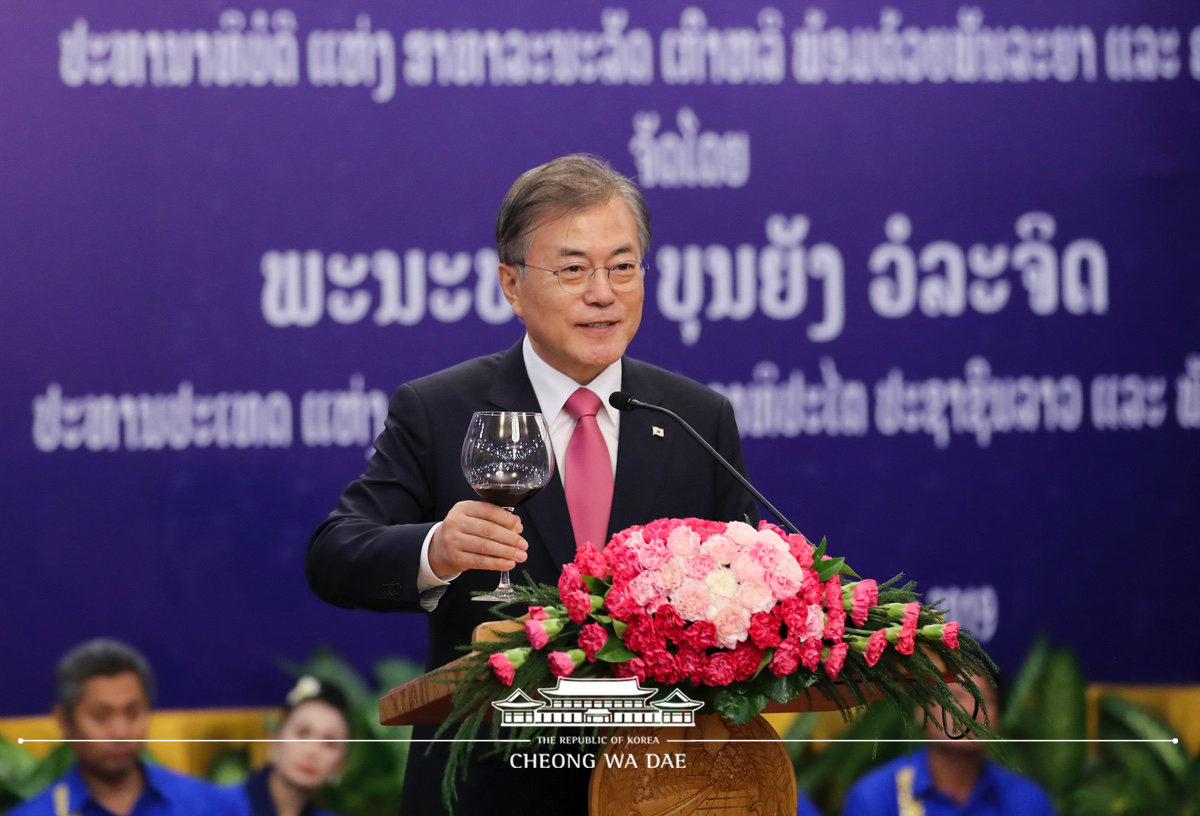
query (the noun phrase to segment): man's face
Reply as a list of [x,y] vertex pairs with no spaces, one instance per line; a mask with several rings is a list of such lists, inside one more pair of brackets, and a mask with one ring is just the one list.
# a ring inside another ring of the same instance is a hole
[[[586,384],[623,355],[640,324],[645,287],[641,285],[629,292],[614,292],[604,271],[597,271],[588,290],[579,294],[565,293],[552,273],[530,267],[523,279],[517,266],[500,265],[501,284],[515,313],[522,318],[535,351],[544,361],[581,384]],[[578,211],[552,215],[533,230],[525,261],[532,266],[555,270],[573,262],[606,267],[621,261],[643,261],[636,221],[626,204],[617,197],[605,204]]]
[[[935,718],[926,725],[927,736],[934,741],[937,748],[965,751],[981,752],[986,748],[986,744],[977,741],[973,734],[961,740],[951,740],[941,728],[942,707],[934,706],[933,710]],[[999,706],[995,691],[985,677],[977,676],[971,678],[979,688],[987,714],[981,706],[975,720],[979,722],[986,722],[989,717],[993,729],[999,720]],[[951,688],[956,701],[969,715],[975,708],[975,700],[964,686],[956,683]],[[946,724],[952,733],[957,734],[963,730],[953,719],[951,715],[946,713]]]
[[82,699],[70,711],[57,710],[56,715],[65,738],[75,740],[134,740],[134,742],[75,742],[72,746],[83,769],[100,776],[118,777],[134,769],[148,731],[150,710],[146,693],[137,674],[123,673],[118,675],[93,677],[85,683]]

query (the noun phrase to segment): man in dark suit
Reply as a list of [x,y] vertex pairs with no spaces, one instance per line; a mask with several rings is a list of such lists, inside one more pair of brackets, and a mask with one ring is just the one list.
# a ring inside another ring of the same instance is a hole
[[[525,322],[526,337],[507,351],[473,360],[401,386],[391,398],[389,415],[365,474],[346,489],[333,513],[318,529],[309,544],[307,574],[314,592],[335,605],[384,611],[426,611],[430,620],[429,668],[454,660],[477,624],[489,618],[488,605],[471,601],[471,592],[496,586],[496,570],[512,569],[519,584],[526,573],[540,583],[554,584],[579,543],[596,538],[578,510],[581,490],[611,495],[606,534],[663,517],[698,517],[724,521],[757,517],[757,507],[729,475],[679,429],[648,411],[620,414],[608,405],[608,396],[618,389],[680,413],[740,470],[744,470],[737,428],[729,401],[697,382],[623,356],[640,323],[644,296],[643,261],[649,245],[649,216],[643,196],[634,184],[595,157],[573,155],[526,172],[507,194],[496,223],[501,283],[514,312]],[[476,499],[459,468],[462,439],[473,412],[482,410],[541,411],[549,426],[559,468],[549,487],[511,513]],[[460,790],[456,813],[586,814],[586,771],[517,771],[502,762],[475,762]],[[413,747],[406,780],[403,813],[440,813],[440,783],[446,750]],[[603,437],[599,479],[592,459],[586,485],[571,451],[584,432]],[[580,395],[593,403],[594,420],[580,415],[572,406]],[[413,737],[431,737],[431,729],[418,729]]]

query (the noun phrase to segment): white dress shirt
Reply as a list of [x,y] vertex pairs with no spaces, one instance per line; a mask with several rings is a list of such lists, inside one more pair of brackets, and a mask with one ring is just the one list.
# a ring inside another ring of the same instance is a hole
[[[521,344],[525,366],[542,414],[546,418],[560,481],[565,479],[566,451],[577,422],[564,408],[565,403],[581,385],[544,361],[537,355],[527,334]],[[620,418],[620,412],[608,404],[609,396],[620,388],[623,369],[622,360],[618,359],[585,386],[600,398],[603,408],[597,415],[597,422],[607,446],[615,479]],[[449,576],[444,580],[438,578],[429,566],[428,551],[433,535],[440,526],[440,521],[427,534],[422,547],[418,580],[418,590],[422,595],[420,603],[428,611],[434,610],[443,592],[428,592],[447,585],[461,573]]]

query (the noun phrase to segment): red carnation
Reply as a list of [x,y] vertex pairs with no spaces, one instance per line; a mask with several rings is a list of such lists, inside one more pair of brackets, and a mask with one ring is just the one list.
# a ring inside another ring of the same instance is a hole
[[683,678],[683,672],[677,661],[676,656],[665,649],[656,649],[647,654],[644,659],[647,675],[653,680],[666,684],[676,684]]
[[[780,643],[775,652],[769,667],[772,673],[781,677],[795,673],[798,669],[803,651],[806,647],[795,637],[789,637]],[[808,642],[817,642],[813,639]]]
[[904,616],[896,647],[898,652],[905,655],[911,655],[915,648],[915,640],[920,607],[919,602],[910,602],[904,606]]
[[821,585],[817,571],[810,569],[803,569],[803,577],[799,596],[806,605],[819,603],[821,594]]
[[814,562],[813,557],[814,550],[810,543],[805,539],[803,535],[792,534],[786,536],[789,548],[791,554],[803,568],[811,568]]
[[544,606],[529,606],[529,616],[531,620],[543,621],[548,619],[549,615],[545,611]]
[[583,575],[592,577],[602,580],[606,578],[608,570],[607,562],[598,549],[590,542],[586,542],[583,546],[577,549],[574,562]]
[[667,603],[657,609],[654,614],[654,620],[659,631],[674,643],[679,644],[683,635],[685,623],[675,608]]
[[596,653],[608,642],[608,631],[597,623],[590,623],[583,626],[578,641],[579,645],[583,650],[589,662],[594,662]]
[[621,678],[636,677],[639,682],[644,682],[646,678],[646,670],[644,661],[640,658],[634,658],[624,663],[614,664],[612,668],[615,676]]
[[658,629],[653,618],[640,612],[630,620],[628,627],[622,636],[625,645],[632,651],[644,657],[650,653],[666,649],[666,639]]
[[[755,646],[763,649],[772,648],[779,645],[781,640],[779,619],[770,613],[760,612],[752,615],[749,632],[749,636]],[[794,600],[792,597],[786,600]]]
[[712,686],[726,686],[734,681],[734,673],[732,660],[728,652],[718,652],[710,658],[706,667],[704,677],[705,684]]
[[757,672],[766,650],[743,641],[732,654],[733,668],[735,679],[739,681],[747,680]]
[[943,630],[942,639],[943,644],[952,649],[959,649],[959,634],[960,624],[956,621],[951,621],[946,623]]
[[822,651],[822,641],[814,637],[803,642],[800,651],[800,662],[810,671],[816,671],[819,665]]
[[605,598],[605,605],[610,616],[617,620],[626,621],[642,611],[633,596],[629,582],[616,584],[607,594]]
[[826,609],[843,609],[843,602],[840,575],[834,575],[822,586],[823,596],[823,603]]
[[716,626],[712,623],[705,620],[693,622],[687,627],[682,636],[682,642],[695,649],[703,651],[716,645],[717,641]]
[[571,563],[564,566],[559,578],[558,585],[560,597],[571,621],[578,624],[583,623],[592,612],[591,597],[578,567]]
[[808,604],[800,597],[793,596],[783,600],[776,609],[778,614],[783,622],[787,626],[789,635],[794,635],[798,636],[805,631],[807,621],[809,613]]
[[577,665],[568,652],[551,652],[549,655],[549,664],[552,675],[556,677],[571,677]]
[[685,645],[680,647],[676,655],[676,662],[682,677],[685,677],[697,686],[702,684],[707,664],[707,658],[704,652]]
[[867,579],[857,583],[854,587],[852,594],[852,608],[849,616],[856,626],[862,627],[867,620],[869,609],[877,605],[878,601],[878,589],[876,581],[872,579]]
[[847,653],[849,649],[849,644],[845,642],[840,642],[835,644],[831,647],[829,655],[825,658],[825,670],[831,679],[836,679],[842,670]]
[[543,622],[539,620],[530,620],[525,622],[524,627],[526,636],[532,646],[536,649],[542,649],[549,641],[549,635],[546,630]]
[[823,638],[827,640],[840,641],[844,638],[845,632],[846,612],[840,608],[834,608],[828,613]]

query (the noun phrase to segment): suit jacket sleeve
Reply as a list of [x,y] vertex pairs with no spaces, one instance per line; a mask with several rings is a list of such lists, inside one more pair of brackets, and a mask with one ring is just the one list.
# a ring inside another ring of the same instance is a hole
[[365,473],[344,490],[333,513],[317,528],[309,543],[305,568],[311,589],[323,600],[339,606],[385,611],[421,611],[417,587],[420,553],[426,535],[435,523],[434,471],[436,437],[428,413],[416,389],[406,383],[391,398],[388,416]]

